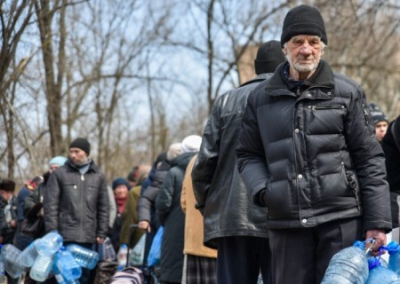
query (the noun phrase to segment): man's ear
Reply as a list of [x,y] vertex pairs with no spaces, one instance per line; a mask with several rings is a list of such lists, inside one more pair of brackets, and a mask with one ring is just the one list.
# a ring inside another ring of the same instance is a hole
[[286,47],[284,47],[283,46],[282,51],[285,56],[287,55],[287,51]]

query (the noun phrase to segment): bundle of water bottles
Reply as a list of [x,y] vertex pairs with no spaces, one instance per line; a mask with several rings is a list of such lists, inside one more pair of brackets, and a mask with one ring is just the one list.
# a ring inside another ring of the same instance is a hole
[[4,275],[4,270],[13,278],[19,278],[24,272],[30,268],[29,277],[41,283],[48,278],[50,274],[54,275],[58,283],[67,284],[77,284],[82,272],[81,267],[92,269],[95,267],[99,258],[97,252],[88,249],[75,244],[70,244],[64,247],[62,236],[55,231],[47,234],[43,237],[34,241],[26,248],[22,252],[14,246],[10,244],[2,246],[0,257],[0,276]]
[[390,284],[400,284],[400,245],[396,242],[391,242],[385,247],[381,247],[380,250],[386,250],[389,254],[389,263],[379,256],[380,257],[375,257],[370,254],[370,249],[372,246],[374,240],[369,240],[366,242],[372,242],[368,249],[366,249],[365,243],[360,241],[355,242],[352,247],[346,248],[340,251],[332,257],[321,284]]

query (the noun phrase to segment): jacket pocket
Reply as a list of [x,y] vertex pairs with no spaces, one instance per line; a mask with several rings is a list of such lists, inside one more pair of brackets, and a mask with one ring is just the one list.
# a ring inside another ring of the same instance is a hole
[[266,191],[265,190],[264,200],[268,210],[268,214],[271,219],[283,219],[290,218],[294,204],[290,186],[287,180],[281,180],[283,181],[272,182],[267,184]]
[[359,187],[355,174],[348,171],[345,171],[346,175],[346,180],[347,178],[348,185],[354,196],[356,201],[357,208],[360,212],[360,204],[359,191]]

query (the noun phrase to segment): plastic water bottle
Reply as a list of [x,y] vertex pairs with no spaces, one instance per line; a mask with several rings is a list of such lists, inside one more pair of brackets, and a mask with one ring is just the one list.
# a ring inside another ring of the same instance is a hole
[[369,276],[366,282],[364,283],[369,284],[377,284],[375,283],[384,284],[400,284],[400,276],[396,273],[385,267],[381,265],[379,258],[369,258],[368,261],[370,271],[369,272]]
[[116,253],[113,246],[111,241],[109,237],[106,237],[102,244],[101,243],[98,247],[99,260],[104,261],[112,262],[113,261],[116,259]]
[[30,271],[30,277],[34,280],[40,282],[44,282],[47,278],[53,267],[55,253],[61,248],[63,240],[60,234],[54,231],[47,234],[39,240],[35,245],[38,255]]
[[66,247],[67,250],[71,252],[76,262],[82,267],[90,269],[93,269],[96,265],[99,259],[99,257],[98,253],[94,251],[80,246],[75,244],[71,244]]
[[52,255],[54,255],[61,247],[63,243],[63,239],[62,236],[55,231],[52,231],[47,234],[37,241],[35,244],[36,249],[39,254]]
[[17,261],[18,258],[21,253],[21,251],[17,248],[11,244],[7,244],[1,247],[1,258],[3,262],[4,266],[4,270],[9,274],[11,278],[15,278],[16,279],[20,277],[24,271],[24,267],[20,265]]
[[329,265],[326,271],[323,279],[321,284],[364,284],[368,277],[369,272],[368,267],[368,263],[367,258],[363,250],[364,243],[360,242],[356,242],[353,246],[343,249],[334,255],[330,261]]
[[386,249],[388,251],[389,255],[389,269],[390,269],[398,274],[400,274],[400,247],[398,243],[394,241],[392,241],[383,249]]
[[75,261],[73,256],[70,251],[66,250],[65,247],[61,247],[59,251],[56,253],[55,257],[55,261],[54,265],[56,269],[53,269],[61,275],[65,282],[69,283],[81,277],[82,271],[82,270],[78,263]]
[[24,267],[27,268],[31,267],[36,259],[38,255],[38,253],[35,246],[39,241],[39,239],[37,239],[26,247],[19,256],[17,260],[18,263]]
[[117,257],[118,265],[117,270],[123,270],[125,267],[127,263],[127,260],[128,248],[126,244],[122,244],[119,249]]

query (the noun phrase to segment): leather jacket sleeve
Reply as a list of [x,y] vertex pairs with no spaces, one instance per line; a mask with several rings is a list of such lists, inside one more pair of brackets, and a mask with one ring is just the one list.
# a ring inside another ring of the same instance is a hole
[[198,156],[192,171],[192,181],[195,198],[197,203],[196,207],[201,213],[205,205],[206,201],[218,162],[219,156],[219,144],[221,139],[220,135],[220,112],[226,94],[219,97],[215,103],[208,121],[202,135],[202,141]]
[[391,227],[391,222],[390,201],[388,184],[386,178],[386,172],[384,155],[381,147],[374,134],[374,125],[370,116],[366,102],[364,91],[359,87],[352,103],[349,116],[346,122],[346,138],[349,151],[352,155],[352,159],[356,170],[360,188],[360,192],[364,209],[363,217],[364,221],[364,230],[379,229],[390,231]]
[[43,193],[44,215],[45,230],[47,232],[58,229],[59,206],[60,198],[60,186],[58,178],[58,171],[54,171],[50,176]]
[[98,222],[98,227],[97,236],[103,238],[105,238],[108,231],[110,208],[109,198],[107,186],[105,177],[103,174],[101,185],[99,190],[99,194],[97,210]]
[[238,161],[238,169],[245,185],[252,193],[254,203],[260,206],[264,206],[260,201],[259,195],[261,191],[267,187],[268,179],[268,172],[264,150],[259,130],[259,126],[258,124],[255,104],[257,95],[257,88],[255,91],[249,94],[247,106],[242,121],[242,129],[238,146],[236,150]]

